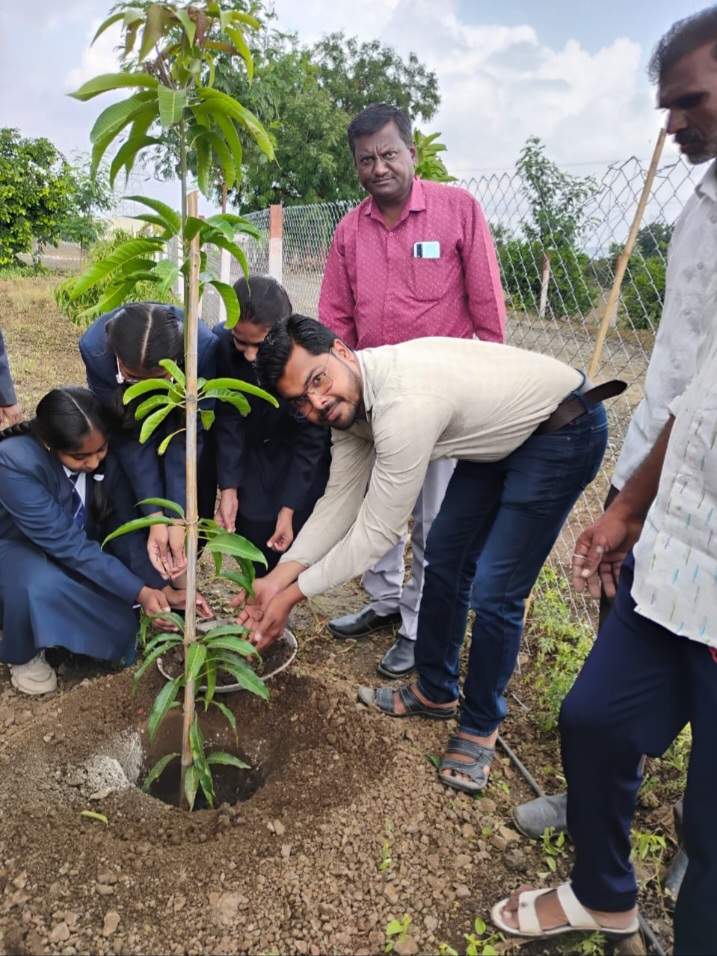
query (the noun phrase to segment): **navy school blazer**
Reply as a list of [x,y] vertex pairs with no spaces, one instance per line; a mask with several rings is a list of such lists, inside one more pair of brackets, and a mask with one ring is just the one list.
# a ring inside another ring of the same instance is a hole
[[[30,435],[21,435],[0,441],[0,538],[6,540],[29,541],[57,563],[131,605],[144,585],[162,586],[139,575],[149,566],[144,539],[136,535],[123,542],[122,560],[101,550],[99,543],[90,535],[101,537],[128,516],[120,514],[109,519],[106,528],[93,528],[89,522],[86,530],[79,528],[72,519],[72,485],[58,460]],[[104,481],[108,483],[108,495],[112,501],[112,490],[122,479],[117,462],[107,455]],[[94,479],[88,474],[88,495]]]
[[[215,432],[218,482],[220,488],[238,488],[240,512],[248,518],[256,520],[274,520],[282,507],[289,507],[298,512],[310,511],[324,491],[330,463],[330,434],[328,429],[295,420],[290,414],[287,403],[280,398],[278,408],[257,397],[247,396],[252,410],[244,419],[232,406],[217,401]],[[217,358],[218,375],[238,378],[258,385],[255,367],[233,346],[231,331],[219,324],[213,330],[218,341]]]
[[[139,438],[141,423],[135,423],[131,429],[113,428],[112,444],[132,486],[136,501],[147,498],[164,497],[185,506],[185,443],[183,433],[172,439],[164,456],[158,456],[157,449],[163,438],[183,427],[183,413],[179,409],[168,416],[146,443],[140,445]],[[117,369],[116,357],[108,346],[105,328],[108,321],[118,312],[119,308],[102,315],[94,321],[80,339],[79,347],[86,369],[88,386],[104,406],[112,413],[116,410],[118,387],[116,379]],[[217,339],[206,325],[200,321],[198,339],[198,376],[209,379],[216,375],[216,355]],[[204,440],[204,431],[199,418],[197,440],[197,457],[201,456]],[[175,315],[179,322],[183,324],[183,309],[172,306],[165,306]],[[142,506],[142,510],[148,514],[158,510],[152,506]],[[213,402],[203,403],[202,408],[213,408]]]

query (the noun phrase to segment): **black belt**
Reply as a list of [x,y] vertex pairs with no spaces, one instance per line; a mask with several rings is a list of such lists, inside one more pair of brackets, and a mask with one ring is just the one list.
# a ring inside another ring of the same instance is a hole
[[554,432],[564,427],[583,415],[592,407],[606,399],[614,397],[623,393],[627,387],[627,383],[620,380],[612,380],[593,387],[577,394],[573,393],[562,401],[547,419],[542,422],[533,434],[542,434]]

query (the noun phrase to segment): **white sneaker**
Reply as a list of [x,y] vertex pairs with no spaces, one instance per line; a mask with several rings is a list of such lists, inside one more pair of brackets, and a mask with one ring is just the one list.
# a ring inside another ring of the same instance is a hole
[[41,652],[24,665],[9,665],[12,685],[22,693],[30,695],[38,695],[52,692],[57,689],[57,677],[53,668],[46,662],[44,652]]

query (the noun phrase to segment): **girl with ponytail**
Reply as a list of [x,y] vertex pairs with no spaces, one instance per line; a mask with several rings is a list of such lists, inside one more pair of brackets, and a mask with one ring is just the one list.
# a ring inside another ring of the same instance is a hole
[[[167,373],[159,363],[164,359],[171,359],[181,367],[183,363],[183,311],[176,307],[148,302],[126,304],[97,318],[80,339],[80,352],[86,367],[88,385],[110,416],[112,441],[135,501],[151,498],[165,498],[185,506],[185,444],[181,432],[172,439],[164,455],[158,455],[158,447],[164,438],[182,429],[184,424],[181,411],[172,412],[144,444],[139,442],[140,424],[134,418],[134,403],[124,407],[122,397],[128,385],[147,378],[167,377]],[[150,530],[147,541],[149,560],[163,579],[177,580],[186,567],[183,530],[157,525]],[[213,514],[216,488],[213,453],[199,421],[198,426],[198,470],[200,515],[209,518]],[[215,376],[216,339],[207,326],[200,322],[198,348],[198,376],[208,378]],[[141,506],[145,514],[157,513],[155,506]]]
[[[105,413],[97,399],[86,389],[71,387],[53,389],[39,402],[34,420],[0,431],[0,660],[10,666],[12,683],[18,690],[30,694],[46,693],[56,688],[56,674],[44,658],[44,649],[57,646],[106,661],[132,660],[137,626],[136,604],[152,615],[183,605],[184,593],[164,586],[147,561],[144,540],[138,535],[116,539],[114,554],[102,551],[98,542],[121,522],[133,516],[124,478],[108,450],[108,430]],[[202,598],[200,608],[208,613]]]

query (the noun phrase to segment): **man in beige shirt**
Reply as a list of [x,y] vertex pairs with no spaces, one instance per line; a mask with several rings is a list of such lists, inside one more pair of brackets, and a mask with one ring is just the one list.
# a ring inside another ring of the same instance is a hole
[[430,462],[445,457],[459,461],[428,539],[426,580],[420,609],[416,655],[418,682],[394,688],[361,689],[359,698],[392,716],[420,715],[443,719],[456,715],[460,648],[464,638],[469,604],[477,611],[458,733],[451,740],[439,771],[442,781],[470,793],[484,788],[498,727],[507,711],[503,694],[515,664],[521,635],[524,602],[576,498],[595,475],[604,451],[608,427],[599,392],[585,391],[583,374],[551,357],[474,339],[429,338],[355,352],[317,321],[296,314],[268,336],[259,349],[257,367],[261,382],[287,400],[297,415],[332,428],[332,464],[327,488],[293,545],[270,574],[256,582],[255,598],[243,615],[260,650],[281,634],[293,605],[361,574],[402,536]]

